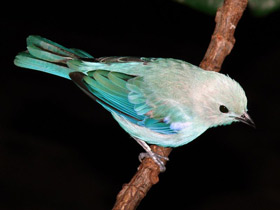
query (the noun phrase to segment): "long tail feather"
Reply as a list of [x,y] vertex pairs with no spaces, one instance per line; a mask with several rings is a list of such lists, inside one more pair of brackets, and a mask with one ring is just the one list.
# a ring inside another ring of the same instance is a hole
[[32,35],[27,38],[27,52],[23,52],[18,54],[15,59],[14,62],[17,66],[30,69],[37,70],[52,74],[66,78],[70,80],[69,73],[74,72],[73,69],[68,68],[67,62],[71,60],[76,60],[88,58],[93,58],[92,56],[85,52],[81,50],[77,49],[69,49],[47,39],[43,38],[39,36],[34,36]]

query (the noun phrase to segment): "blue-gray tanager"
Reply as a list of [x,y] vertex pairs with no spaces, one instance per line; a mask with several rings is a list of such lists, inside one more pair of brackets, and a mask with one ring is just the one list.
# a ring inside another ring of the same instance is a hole
[[72,80],[86,93],[111,113],[120,126],[136,140],[159,165],[162,171],[165,169],[160,156],[152,152],[147,143],[168,147],[177,147],[188,143],[196,138],[209,128],[221,125],[227,125],[237,121],[251,125],[255,125],[247,113],[247,99],[244,91],[240,85],[228,76],[212,71],[206,71],[185,61],[169,58],[121,57],[107,57],[95,58],[80,49],[69,49],[39,36],[28,36],[27,41],[27,51],[19,53],[16,57],[14,62],[17,66],[46,72]]

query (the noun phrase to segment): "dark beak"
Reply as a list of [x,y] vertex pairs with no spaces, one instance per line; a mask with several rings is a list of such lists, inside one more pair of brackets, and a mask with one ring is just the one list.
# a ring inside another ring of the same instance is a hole
[[243,114],[239,117],[235,117],[235,119],[248,125],[252,127],[256,128],[255,124],[246,111],[244,114]]

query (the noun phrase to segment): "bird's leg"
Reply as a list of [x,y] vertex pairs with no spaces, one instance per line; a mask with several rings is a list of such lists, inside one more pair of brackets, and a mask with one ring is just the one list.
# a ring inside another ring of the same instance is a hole
[[159,166],[160,167],[160,171],[163,172],[167,169],[166,168],[162,160],[161,159],[169,160],[169,158],[167,157],[162,156],[152,151],[149,145],[144,141],[137,138],[133,138],[138,142],[138,144],[142,146],[142,148],[147,152],[145,153],[140,153],[138,157],[141,163],[144,158],[148,157],[152,158]]

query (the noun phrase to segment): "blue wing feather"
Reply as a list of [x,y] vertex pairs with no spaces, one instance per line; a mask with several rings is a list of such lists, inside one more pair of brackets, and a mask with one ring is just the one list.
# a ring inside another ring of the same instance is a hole
[[83,82],[84,80],[85,85],[88,89],[97,99],[96,101],[100,104],[107,110],[118,114],[133,123],[150,129],[156,132],[164,134],[172,134],[178,132],[175,130],[170,128],[170,124],[165,122],[161,120],[154,119],[146,115],[152,108],[147,105],[143,96],[136,94],[140,94],[133,92],[131,95],[131,91],[126,87],[127,81],[134,78],[135,76],[124,75],[121,73],[110,72],[102,70],[97,70],[88,73],[88,76],[84,76]]

